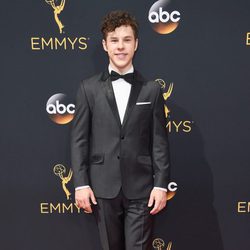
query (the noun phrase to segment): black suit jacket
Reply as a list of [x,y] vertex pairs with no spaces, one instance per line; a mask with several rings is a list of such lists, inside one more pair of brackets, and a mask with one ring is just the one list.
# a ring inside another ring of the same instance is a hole
[[96,197],[101,198],[114,198],[118,193],[121,187],[125,196],[129,199],[136,199],[149,197],[151,191],[154,186],[166,188],[169,180],[169,149],[167,135],[166,123],[164,111],[164,101],[160,85],[153,81],[145,81],[141,75],[136,71],[134,81],[132,85],[129,99],[123,122],[121,125],[112,85],[109,77],[108,70],[81,82],[76,99],[76,109],[72,127],[71,140],[71,154],[74,182],[75,187],[85,185],[90,185],[93,190]]

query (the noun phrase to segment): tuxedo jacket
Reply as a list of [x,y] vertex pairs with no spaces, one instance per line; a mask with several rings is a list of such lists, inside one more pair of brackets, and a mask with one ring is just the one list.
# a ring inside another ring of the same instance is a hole
[[77,93],[75,114],[72,126],[71,137],[71,157],[74,183],[75,187],[86,185],[90,185],[94,193],[97,198],[115,198],[122,187],[124,195],[129,199],[140,199],[149,197],[151,191],[154,186],[159,187],[166,188],[169,180],[169,171],[170,167],[168,139],[164,109],[164,101],[160,85],[154,81],[145,81],[138,71],[135,70],[135,74],[131,89],[127,106],[122,125],[121,123],[113,89],[110,79],[108,71],[101,73],[81,82],[80,86]]

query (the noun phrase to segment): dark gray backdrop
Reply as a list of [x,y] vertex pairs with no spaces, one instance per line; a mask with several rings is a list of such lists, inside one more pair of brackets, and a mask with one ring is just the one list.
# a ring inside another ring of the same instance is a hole
[[[246,33],[250,31],[250,2],[246,0],[234,1],[186,1],[174,0],[181,14],[180,26],[170,35],[161,35],[153,31],[147,19],[148,11],[155,1],[109,0],[103,1],[66,1],[65,8],[59,17],[65,25],[65,34],[60,34],[54,19],[52,8],[43,1],[20,1],[15,0],[1,2],[1,111],[2,115],[0,131],[1,201],[1,249],[7,250],[74,249],[100,250],[100,244],[94,220],[90,215],[65,212],[41,213],[40,203],[69,204],[75,199],[72,194],[71,201],[67,201],[59,179],[53,172],[53,165],[60,163],[70,169],[69,146],[69,138],[70,124],[60,125],[53,123],[49,118],[45,108],[48,98],[57,93],[64,93],[73,99],[80,80],[104,69],[107,65],[107,58],[102,50],[99,26],[102,17],[112,9],[125,9],[132,12],[138,19],[140,26],[140,47],[134,63],[136,68],[146,77],[150,79],[163,78],[167,84],[174,83],[173,92],[167,102],[170,112],[170,121],[192,121],[190,133],[171,131],[170,136],[172,171],[172,180],[178,183],[178,191],[174,198],[169,201],[167,210],[156,216],[155,237],[163,239],[166,245],[172,240],[172,250],[248,250],[250,246],[249,212],[238,213],[238,201],[250,202],[249,138],[250,70],[250,46],[246,46]],[[32,50],[30,43],[31,37],[59,37],[88,37],[86,50]],[[66,186],[73,192],[72,181]]]

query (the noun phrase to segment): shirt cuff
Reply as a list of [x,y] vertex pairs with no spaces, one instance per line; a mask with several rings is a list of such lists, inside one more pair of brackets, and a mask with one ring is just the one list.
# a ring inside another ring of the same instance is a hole
[[90,187],[89,185],[83,185],[85,186],[80,186],[75,188],[75,191],[87,188],[91,188]]
[[162,190],[163,191],[167,192],[168,190],[164,188],[158,187],[154,187],[154,189]]

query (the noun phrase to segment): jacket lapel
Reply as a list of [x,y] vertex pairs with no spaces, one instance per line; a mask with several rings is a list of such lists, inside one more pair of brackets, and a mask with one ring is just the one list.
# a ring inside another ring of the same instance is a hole
[[122,125],[123,129],[124,128],[129,117],[133,109],[136,104],[137,99],[139,94],[144,80],[141,75],[140,75],[138,71],[135,70],[135,74],[134,81],[131,87],[131,90],[128,102],[125,113]]
[[101,78],[101,85],[104,91],[105,95],[107,99],[113,114],[117,122],[119,127],[121,127],[121,123],[119,115],[119,113],[113,89],[112,84],[110,80],[108,71],[104,71]]

